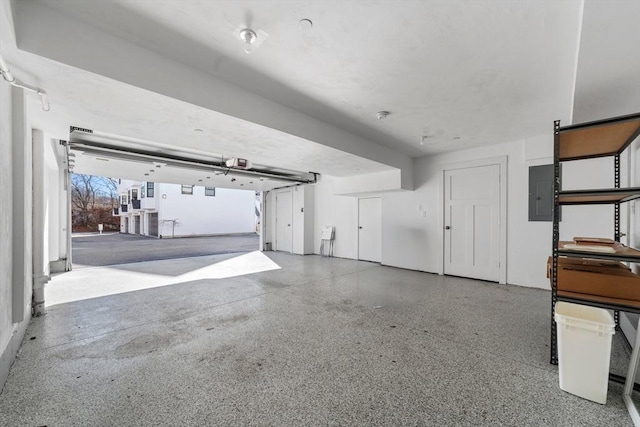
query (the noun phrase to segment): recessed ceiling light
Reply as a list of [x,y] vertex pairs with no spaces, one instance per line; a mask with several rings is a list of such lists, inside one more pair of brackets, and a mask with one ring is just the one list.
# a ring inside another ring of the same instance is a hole
[[378,120],[383,120],[387,118],[390,114],[390,112],[388,111],[380,111],[376,113],[376,116]]
[[144,176],[149,176],[149,173],[145,173]]
[[150,169],[149,172],[155,172],[155,170],[154,169]]
[[203,180],[201,179],[199,179],[198,182],[203,182]]
[[453,137],[452,139],[456,140],[460,140],[462,138],[458,136]]
[[299,19],[298,25],[300,29],[304,31],[308,31],[312,29],[313,25],[313,23],[310,19],[304,18],[300,20]]
[[249,184],[253,184],[253,181],[250,181]]
[[242,184],[241,182],[240,186],[244,186],[243,182]]
[[208,176],[207,175],[206,179],[210,179],[212,177]]
[[254,49],[254,45],[257,39],[257,35],[256,32],[248,28],[244,28],[239,33],[240,39],[244,42],[243,49],[245,53],[250,54]]
[[194,131],[197,132],[203,132],[203,129],[197,128],[195,128]]

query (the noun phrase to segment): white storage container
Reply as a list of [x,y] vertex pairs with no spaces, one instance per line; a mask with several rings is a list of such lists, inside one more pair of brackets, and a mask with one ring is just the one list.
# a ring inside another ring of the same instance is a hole
[[609,311],[598,308],[564,302],[557,302],[555,309],[555,320],[557,324],[559,380],[560,388],[565,391],[597,403],[606,404],[607,394],[612,336],[615,332],[615,323],[613,317]]

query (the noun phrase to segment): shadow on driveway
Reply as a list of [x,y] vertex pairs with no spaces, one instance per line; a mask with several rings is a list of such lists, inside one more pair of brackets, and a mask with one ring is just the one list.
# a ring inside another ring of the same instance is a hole
[[259,237],[256,233],[236,235],[228,235],[209,237],[197,237],[166,239],[159,239],[151,237],[130,234],[110,233],[108,234],[76,234],[72,236],[72,248],[74,269],[84,266],[100,266],[189,257],[219,254],[249,252],[259,250]]

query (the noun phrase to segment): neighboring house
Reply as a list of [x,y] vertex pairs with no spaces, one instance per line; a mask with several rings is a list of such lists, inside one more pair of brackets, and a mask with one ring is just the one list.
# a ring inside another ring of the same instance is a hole
[[120,233],[124,233],[154,236],[163,238],[255,232],[259,213],[256,207],[256,197],[254,191],[162,183],[144,182],[129,180],[119,180],[118,191],[120,199],[120,207],[114,209],[114,214],[121,217]]

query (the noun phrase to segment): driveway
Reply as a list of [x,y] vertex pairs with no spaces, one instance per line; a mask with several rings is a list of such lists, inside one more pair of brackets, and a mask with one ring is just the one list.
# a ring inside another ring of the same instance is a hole
[[100,266],[158,260],[219,254],[248,252],[259,250],[259,237],[256,233],[237,235],[229,235],[209,237],[197,237],[166,239],[159,239],[150,237],[128,234],[110,233],[108,234],[73,234],[72,239],[72,249],[74,269],[84,266]]

